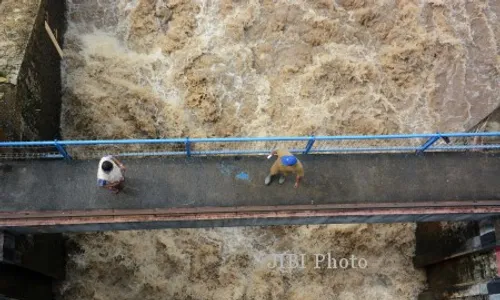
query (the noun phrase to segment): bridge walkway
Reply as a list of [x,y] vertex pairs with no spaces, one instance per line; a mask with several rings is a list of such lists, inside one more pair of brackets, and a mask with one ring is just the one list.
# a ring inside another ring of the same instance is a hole
[[278,185],[276,180],[270,187],[262,184],[273,161],[260,157],[209,157],[122,159],[127,168],[125,190],[117,195],[96,186],[97,160],[80,161],[42,160],[2,162],[0,166],[0,196],[1,214],[52,211],[112,211],[117,210],[140,211],[157,209],[224,207],[228,208],[266,206],[295,206],[360,204],[368,207],[390,202],[396,206],[423,202],[428,203],[486,201],[500,200],[500,155],[493,153],[471,152],[448,152],[444,153],[427,153],[423,156],[405,154],[298,155],[305,168],[305,178],[298,190],[293,188],[294,177],[290,176],[283,185]]

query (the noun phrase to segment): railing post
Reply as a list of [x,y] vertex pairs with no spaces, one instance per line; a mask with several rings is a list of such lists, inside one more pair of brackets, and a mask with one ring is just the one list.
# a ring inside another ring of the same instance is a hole
[[59,152],[64,158],[64,159],[71,160],[72,158],[67,152],[65,148],[59,143],[57,139],[53,141],[56,148]]
[[450,143],[449,137],[445,136],[443,136],[438,132],[435,133],[439,135],[437,136],[435,136],[428,139],[416,152],[417,155],[421,155],[422,154],[439,139],[442,138],[447,144]]
[[311,136],[306,146],[306,148],[304,152],[302,153],[304,154],[308,154],[312,148],[313,145],[315,141],[315,137],[313,136]]
[[191,143],[189,139],[189,137],[186,137],[185,145],[186,151],[187,158],[188,157],[192,156],[191,155]]

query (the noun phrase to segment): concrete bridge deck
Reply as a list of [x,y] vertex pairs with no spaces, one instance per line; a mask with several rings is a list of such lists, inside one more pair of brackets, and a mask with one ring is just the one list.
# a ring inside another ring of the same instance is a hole
[[293,188],[293,175],[281,186],[274,182],[270,187],[262,184],[272,163],[264,157],[208,157],[123,159],[127,169],[125,190],[117,195],[96,186],[97,161],[26,161],[6,162],[0,163],[0,226],[31,226],[53,230],[72,230],[69,225],[78,225],[84,230],[179,227],[355,222],[387,222],[471,218],[473,214],[500,214],[500,154],[479,152],[451,153],[427,153],[423,156],[404,154],[309,155],[299,156],[305,167],[306,175],[302,185],[297,189]]

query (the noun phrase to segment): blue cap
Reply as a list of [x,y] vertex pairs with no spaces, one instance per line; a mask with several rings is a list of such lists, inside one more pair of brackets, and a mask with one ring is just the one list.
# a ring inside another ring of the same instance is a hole
[[280,158],[283,165],[288,166],[292,166],[296,164],[297,162],[297,158],[294,156],[284,156]]

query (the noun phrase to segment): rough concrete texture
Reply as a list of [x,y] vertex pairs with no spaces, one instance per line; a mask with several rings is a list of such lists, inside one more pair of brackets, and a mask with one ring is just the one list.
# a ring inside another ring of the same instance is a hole
[[[500,132],[500,107],[495,110],[477,125],[473,127],[471,131],[482,132]],[[500,143],[500,137],[475,137],[475,143],[480,144],[496,144]]]
[[468,200],[500,200],[500,187],[498,183],[500,155],[477,153],[429,153],[422,157],[409,154],[313,155],[300,157],[305,167],[305,179],[302,186],[294,190],[292,175],[282,187],[275,182],[266,188],[263,183],[272,162],[258,157],[212,158],[159,158],[123,160],[127,167],[126,188],[118,196],[96,186],[97,161],[31,161],[5,162],[0,165],[0,198],[3,211],[42,210],[69,210],[118,208],[131,209],[182,207],[270,205],[397,202]]
[[[462,49],[464,56],[458,59],[448,61],[440,67],[440,71],[436,77],[436,82],[438,86],[434,105],[440,115],[439,129],[451,131],[462,131],[470,129],[487,116],[500,105],[497,89],[500,85],[500,60],[499,51],[500,26],[497,19],[500,12],[500,3],[496,1],[468,1],[460,3],[454,3],[450,0],[449,4],[453,6],[456,13],[453,17],[457,20],[464,20],[468,26],[457,27],[455,32],[463,42],[465,47]],[[433,25],[443,25],[437,22]]]
[[423,267],[429,265],[448,259],[454,256],[464,255],[469,252],[472,252],[478,249],[483,249],[483,246],[491,246],[481,244],[480,231],[478,222],[428,222],[417,224],[416,235],[417,241],[415,253],[414,264],[419,267]]
[[[25,53],[26,48],[30,39],[41,0],[5,0],[0,2],[0,14],[2,17],[0,20],[0,76],[6,79],[6,81],[12,84],[17,84],[17,79]],[[2,82],[0,77],[0,84]]]
[[0,37],[0,140],[15,139],[19,139],[19,132],[22,127],[20,103],[16,100],[16,87],[18,76],[25,53],[26,48],[29,42],[41,0],[6,0],[0,2]]
[[419,296],[418,300],[449,299],[493,299],[491,295],[496,295],[500,293],[500,282],[498,278],[498,255],[495,251],[500,230],[500,223],[498,218],[486,218],[478,222],[463,222],[455,223],[447,222],[421,223],[417,225],[416,236],[417,241],[414,262],[415,267],[426,267],[428,280],[428,289]]
[[0,118],[1,122],[0,129],[0,141],[16,139],[19,137],[17,133],[22,126],[21,121],[20,112],[21,110],[17,102],[15,97],[16,91],[15,85],[8,83],[0,83]]
[[497,268],[495,251],[488,251],[484,253],[475,253],[470,255],[449,260],[445,262],[431,266],[427,268],[427,274],[428,280],[431,284],[430,288],[447,287],[467,283],[482,282],[494,279],[497,273]]
[[65,240],[61,234],[27,235],[20,235],[9,232],[0,232],[0,245],[4,245],[0,249],[0,264],[9,264],[39,273],[45,276],[57,279],[64,279],[65,259]]
[[61,99],[60,58],[45,29],[45,21],[57,34],[57,40],[61,45],[64,29],[64,20],[65,2],[53,0],[25,0],[21,1],[8,0],[0,2],[0,15],[4,18],[0,19],[0,140],[20,140],[53,139],[59,137],[59,126]]
[[23,134],[22,138],[32,140],[47,140],[59,138],[59,131],[61,104],[61,76],[60,65],[61,59],[45,28],[45,21],[57,37],[58,44],[62,45],[62,34],[64,30],[65,1],[43,0],[37,16],[31,40],[26,50],[26,54],[18,77],[17,98],[22,104]]
[[14,300],[20,299],[27,300],[53,300],[52,282],[51,279],[38,273],[9,264],[2,264],[0,267],[2,272],[0,272],[0,286],[1,292],[0,297],[1,299]]

